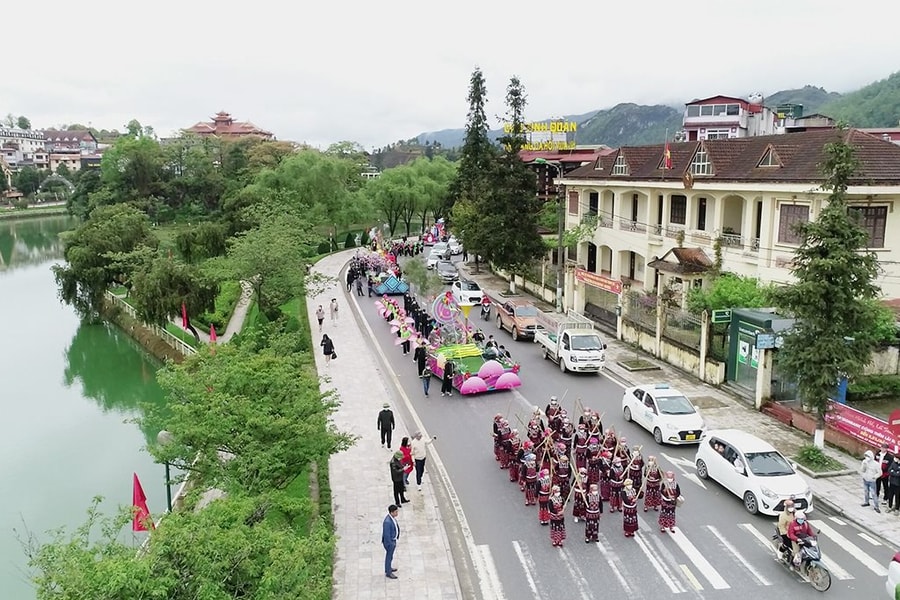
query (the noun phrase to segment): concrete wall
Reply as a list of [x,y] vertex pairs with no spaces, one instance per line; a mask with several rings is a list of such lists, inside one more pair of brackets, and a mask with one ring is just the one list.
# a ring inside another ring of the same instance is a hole
[[[660,354],[656,357],[700,379],[700,360],[699,353],[693,349],[662,337],[660,344]],[[626,320],[622,324],[622,340],[637,345],[646,352],[655,355],[656,339],[654,334]],[[714,385],[719,385],[725,382],[725,364],[708,358],[706,362],[704,382]]]
[[900,349],[895,346],[890,346],[873,352],[871,360],[863,373],[867,375],[882,374],[887,374],[891,375],[900,374]]
[[518,290],[523,290],[547,303],[556,305],[555,290],[551,290],[542,286],[538,283],[527,280],[520,276],[515,276],[515,283]]

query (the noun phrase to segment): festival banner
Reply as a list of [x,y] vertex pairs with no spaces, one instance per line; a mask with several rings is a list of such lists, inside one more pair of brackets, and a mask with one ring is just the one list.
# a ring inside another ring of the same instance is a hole
[[887,443],[889,448],[896,452],[898,440],[890,430],[887,422],[867,414],[843,404],[831,402],[825,418],[827,424],[835,430],[850,436],[874,448],[880,448],[882,443]]

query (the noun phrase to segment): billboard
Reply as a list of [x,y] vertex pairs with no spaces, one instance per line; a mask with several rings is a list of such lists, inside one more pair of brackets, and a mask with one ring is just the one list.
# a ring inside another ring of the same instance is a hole
[[[526,142],[522,149],[528,151],[553,151],[574,149],[576,145],[577,122],[558,120],[547,120],[547,121],[524,123],[523,128]],[[503,130],[505,135],[513,132],[512,124],[504,124]]]

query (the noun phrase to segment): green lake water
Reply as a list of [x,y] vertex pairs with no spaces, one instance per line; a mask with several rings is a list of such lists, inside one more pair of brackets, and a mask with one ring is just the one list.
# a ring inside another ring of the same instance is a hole
[[[120,330],[105,324],[82,324],[72,309],[60,303],[51,267],[59,262],[63,253],[58,234],[76,225],[69,217],[46,217],[37,219],[0,221],[0,404],[3,426],[0,436],[0,478],[4,490],[0,497],[0,597],[4,600],[28,600],[36,597],[28,579],[26,559],[18,538],[31,534],[44,541],[48,530],[64,527],[71,529],[83,523],[93,496],[103,496],[102,510],[111,513],[131,503],[133,471],[139,475],[153,514],[165,511],[164,467],[155,464],[145,449],[158,432],[143,431],[129,420],[141,415],[141,408],[147,404],[163,405],[163,395],[154,377],[159,364]],[[124,532],[120,538],[126,543],[139,545],[146,534]]]

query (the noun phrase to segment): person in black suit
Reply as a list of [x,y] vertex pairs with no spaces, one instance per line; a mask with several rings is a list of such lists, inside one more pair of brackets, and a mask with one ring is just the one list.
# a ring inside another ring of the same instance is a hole
[[385,574],[387,578],[397,579],[396,573],[397,569],[392,567],[392,560],[395,549],[400,536],[400,529],[396,518],[399,512],[399,507],[392,503],[388,508],[388,513],[385,517],[383,522],[382,543],[386,551],[385,560]]
[[389,403],[383,403],[383,409],[378,413],[377,422],[377,427],[380,432],[381,440],[381,446],[390,449],[391,447],[392,433],[395,427],[395,421],[393,413],[389,407]]

